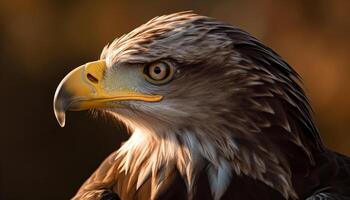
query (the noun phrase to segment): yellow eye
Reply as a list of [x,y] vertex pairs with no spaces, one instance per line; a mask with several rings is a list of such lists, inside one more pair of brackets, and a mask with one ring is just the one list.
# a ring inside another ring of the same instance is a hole
[[161,62],[156,62],[149,65],[144,68],[144,72],[148,81],[155,84],[163,84],[171,80],[174,71],[173,66],[166,62],[159,61]]

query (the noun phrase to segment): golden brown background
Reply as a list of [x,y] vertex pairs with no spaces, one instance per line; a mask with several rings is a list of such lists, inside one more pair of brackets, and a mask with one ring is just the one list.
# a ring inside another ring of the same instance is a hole
[[171,1],[119,1],[109,0],[93,1],[81,0],[77,1],[61,0],[52,1],[36,0],[18,1],[0,0],[0,104],[1,108],[0,119],[1,124],[0,143],[0,200],[21,199],[69,199],[82,183],[108,154],[117,148],[127,136],[121,127],[107,120],[95,120],[86,113],[68,113],[67,128],[61,129],[57,124],[52,111],[52,99],[56,87],[65,74],[75,67],[88,61],[97,59],[104,45],[155,16],[185,10],[193,10],[198,13],[215,17],[247,30],[278,52],[300,73],[304,80],[306,90],[315,111],[316,120],[324,142],[331,148],[350,156],[350,88],[350,0],[265,0]]

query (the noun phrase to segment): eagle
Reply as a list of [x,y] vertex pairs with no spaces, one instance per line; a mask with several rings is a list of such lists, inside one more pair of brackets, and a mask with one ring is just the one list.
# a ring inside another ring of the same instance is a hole
[[254,200],[269,199],[294,200],[298,199],[321,200],[350,199],[350,158],[327,149],[321,140],[313,118],[310,104],[302,88],[302,82],[296,71],[275,52],[245,31],[226,23],[210,17],[199,15],[191,11],[185,11],[154,18],[127,34],[123,35],[104,47],[99,60],[87,63],[71,71],[59,84],[54,97],[54,113],[60,125],[65,126],[65,111],[95,110],[107,114],[110,118],[125,124],[130,134],[129,139],[122,144],[120,148],[105,159],[100,166],[82,186],[72,200],[129,199],[143,200],[148,199],[211,199],[215,200],[224,199]]

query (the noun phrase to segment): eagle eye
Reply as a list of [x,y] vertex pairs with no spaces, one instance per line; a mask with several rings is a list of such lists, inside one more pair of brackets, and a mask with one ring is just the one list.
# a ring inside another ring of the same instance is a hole
[[170,63],[162,61],[157,61],[159,62],[152,63],[149,65],[145,66],[144,71],[145,76],[146,74],[146,80],[154,84],[162,84],[166,83],[172,79],[174,72],[173,66]]

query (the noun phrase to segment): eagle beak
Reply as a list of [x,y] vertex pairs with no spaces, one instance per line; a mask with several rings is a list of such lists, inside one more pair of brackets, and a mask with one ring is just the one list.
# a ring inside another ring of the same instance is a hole
[[106,108],[116,106],[116,104],[111,102],[127,100],[135,100],[151,102],[157,102],[161,100],[163,96],[148,94],[144,94],[131,89],[125,89],[118,91],[109,92],[104,89],[103,79],[106,69],[106,63],[103,59],[98,61],[91,62],[76,68],[69,73],[60,83],[56,90],[53,103],[54,111],[57,120],[61,127],[64,127],[65,123],[65,112],[68,110],[76,111],[85,110],[93,108]]

